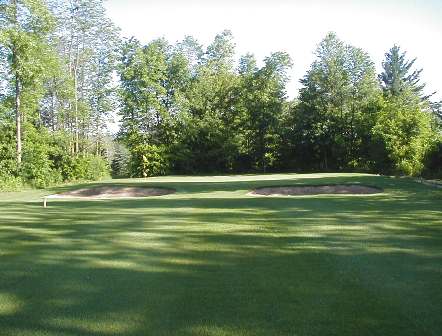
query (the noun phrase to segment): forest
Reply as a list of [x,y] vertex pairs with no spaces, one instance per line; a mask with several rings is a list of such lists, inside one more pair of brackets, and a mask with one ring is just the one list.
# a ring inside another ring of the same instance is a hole
[[[422,71],[402,47],[395,45],[386,51],[380,74],[367,52],[342,40],[331,31],[318,43],[314,60],[303,76],[299,93],[287,92],[286,86],[297,57],[277,50],[262,60],[256,60],[253,54],[236,55],[233,34],[227,30],[220,32],[207,47],[190,35],[175,43],[159,38],[144,44],[136,39],[122,36],[118,28],[107,16],[102,0],[0,0],[0,190],[15,190],[27,186],[38,188],[74,181],[95,180],[107,177],[144,177],[171,174],[197,174],[269,172],[368,172],[388,175],[442,177],[442,102],[436,101],[421,79]],[[117,119],[119,128],[116,133],[111,129]]]

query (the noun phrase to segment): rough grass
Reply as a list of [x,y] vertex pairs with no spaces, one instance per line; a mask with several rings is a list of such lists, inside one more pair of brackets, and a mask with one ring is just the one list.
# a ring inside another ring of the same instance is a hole
[[[144,185],[176,188],[176,194],[146,199],[118,200],[50,200],[47,209],[42,208],[41,196],[86,186],[82,185],[48,190],[17,193],[0,193],[0,335],[22,336],[145,335],[205,335],[209,336],[252,335],[402,335],[442,335],[442,191],[405,179],[353,174],[289,175],[210,177],[170,177],[145,180],[115,180],[90,186],[106,184],[136,186]],[[385,192],[377,195],[332,195],[281,197],[246,196],[250,190],[258,187],[294,184],[332,184],[357,183],[381,187]]]

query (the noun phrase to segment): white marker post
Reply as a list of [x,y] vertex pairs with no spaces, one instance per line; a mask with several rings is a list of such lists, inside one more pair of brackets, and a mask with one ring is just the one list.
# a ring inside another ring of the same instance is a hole
[[44,197],[43,200],[43,207],[46,208],[47,206],[47,197]]

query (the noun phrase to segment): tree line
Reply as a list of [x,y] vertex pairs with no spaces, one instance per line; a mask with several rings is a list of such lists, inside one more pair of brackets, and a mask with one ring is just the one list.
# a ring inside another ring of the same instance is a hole
[[[441,103],[433,101],[420,79],[421,71],[397,45],[386,52],[382,73],[378,74],[367,52],[342,41],[332,32],[318,44],[314,61],[301,81],[301,88],[296,99],[288,100],[286,88],[293,62],[286,52],[273,52],[259,63],[252,54],[242,55],[237,62],[232,32],[223,30],[206,48],[190,35],[173,45],[162,38],[143,44],[134,38],[122,39],[118,29],[106,16],[102,0],[0,0],[0,185],[8,189],[26,183],[39,187],[73,180],[101,178],[111,173],[115,177],[141,177],[168,174],[298,171],[359,171],[393,174],[438,176],[442,170]],[[116,112],[121,123],[116,136],[109,137],[109,123]]]
[[117,86],[113,78],[118,60],[120,41],[119,31],[107,17],[101,0],[0,0],[0,88],[0,184],[5,189],[13,189],[25,183],[40,187],[67,181],[86,179],[97,179],[109,174],[109,165],[106,158],[106,134],[110,115],[118,107]]

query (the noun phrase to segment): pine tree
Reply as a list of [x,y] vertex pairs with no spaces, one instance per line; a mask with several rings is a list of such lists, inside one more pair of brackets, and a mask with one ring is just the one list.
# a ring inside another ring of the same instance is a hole
[[394,45],[385,55],[385,60],[382,64],[384,71],[379,75],[379,79],[383,88],[385,94],[389,93],[394,96],[398,96],[404,91],[409,89],[418,95],[423,100],[428,100],[434,93],[425,96],[424,91],[426,84],[421,82],[421,78],[420,77],[423,70],[422,68],[417,70],[413,69],[416,59],[408,60],[406,57],[406,52],[401,52],[400,46]]

